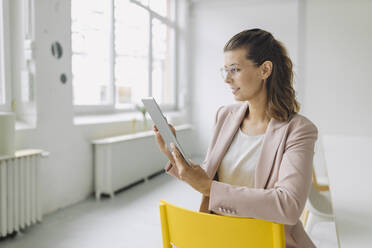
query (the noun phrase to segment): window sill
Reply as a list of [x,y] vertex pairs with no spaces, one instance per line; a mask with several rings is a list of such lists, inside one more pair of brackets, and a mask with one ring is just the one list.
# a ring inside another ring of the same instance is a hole
[[17,120],[15,126],[16,131],[29,130],[36,129],[36,125],[28,123],[28,122],[21,121]]
[[[80,115],[74,117],[74,125],[79,126],[89,125],[104,124],[113,123],[126,122],[130,122],[133,120],[142,121],[143,117],[141,113],[136,112],[134,113],[117,113],[113,114],[91,115]],[[183,122],[184,116],[185,115],[183,111],[172,111],[168,112],[164,112],[164,114],[171,124],[172,123],[179,124]],[[150,116],[146,113],[146,120],[151,120]]]
[[[154,136],[154,132],[151,130],[149,131],[140,131],[135,133],[122,135],[104,138],[102,139],[97,139],[92,141],[91,140],[92,144],[98,145],[102,145],[115,143],[120,142],[134,140],[140,138],[142,138]],[[175,126],[176,132],[180,131],[189,130],[193,129],[191,124],[185,124],[181,125]]]

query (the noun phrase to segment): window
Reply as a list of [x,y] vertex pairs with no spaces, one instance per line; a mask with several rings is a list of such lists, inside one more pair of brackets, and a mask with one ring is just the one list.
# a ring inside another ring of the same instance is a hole
[[28,126],[31,127],[36,125],[37,112],[35,99],[35,59],[33,54],[34,50],[34,14],[35,10],[34,1],[29,0],[24,1],[0,0],[0,111],[13,111],[16,115],[17,121],[22,122]]
[[9,4],[8,0],[0,0],[0,111],[10,111],[10,89],[9,74],[10,70],[9,65],[9,51],[10,50],[6,48],[9,46],[9,19],[8,12],[9,8],[8,4]]
[[174,108],[176,104],[175,65],[176,61],[175,54],[176,29],[175,6],[176,0],[111,0],[107,1],[97,0],[72,0],[71,5],[72,27],[72,63],[73,85],[73,99],[76,110],[85,112],[102,110],[113,111],[133,109],[135,104],[139,104],[142,97],[153,96],[166,109]]

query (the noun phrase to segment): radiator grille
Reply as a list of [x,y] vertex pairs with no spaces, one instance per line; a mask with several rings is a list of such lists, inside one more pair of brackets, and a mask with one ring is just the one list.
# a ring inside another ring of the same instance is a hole
[[37,222],[42,220],[42,215],[40,198],[39,175],[39,168],[42,152],[32,152],[23,150],[25,151],[20,151],[13,157],[0,157],[0,236],[3,237],[16,231],[17,232]]

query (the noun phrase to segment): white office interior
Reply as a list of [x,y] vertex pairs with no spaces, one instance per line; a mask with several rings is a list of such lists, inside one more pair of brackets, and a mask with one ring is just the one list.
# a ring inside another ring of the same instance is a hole
[[[301,113],[315,123],[319,131],[314,160],[314,167],[318,180],[330,185],[330,191],[321,193],[331,198],[333,216],[332,220],[320,220],[312,229],[310,236],[318,247],[369,247],[372,215],[368,209],[372,204],[368,197],[370,184],[366,178],[372,171],[366,152],[372,149],[371,85],[370,74],[372,54],[370,47],[372,2],[367,0],[281,0],[93,0],[1,0],[0,66],[0,117],[5,120],[0,125],[1,152],[14,149],[20,158],[28,153],[38,155],[33,190],[38,189],[39,209],[34,210],[41,220],[18,231],[12,229],[8,234],[9,217],[5,214],[6,209],[23,207],[4,202],[10,199],[7,178],[13,175],[6,160],[10,160],[14,168],[17,162],[8,154],[1,154],[0,206],[5,206],[1,213],[0,225],[6,230],[1,234],[0,247],[161,247],[162,243],[158,205],[162,199],[189,209],[198,210],[201,195],[183,182],[162,173],[168,159],[157,149],[153,134],[151,117],[140,112],[140,97],[152,95],[159,100],[167,118],[176,128],[185,151],[197,162],[202,162],[212,135],[216,111],[220,106],[235,103],[228,85],[221,78],[219,69],[223,66],[223,47],[227,40],[235,34],[245,29],[260,28],[270,32],[285,45],[294,65],[295,80],[294,84],[301,107]],[[6,115],[11,112],[15,118],[14,131],[6,125]],[[363,204],[363,215],[353,215],[357,204]],[[121,81],[132,80],[129,86]],[[10,190],[19,189],[14,184]]]

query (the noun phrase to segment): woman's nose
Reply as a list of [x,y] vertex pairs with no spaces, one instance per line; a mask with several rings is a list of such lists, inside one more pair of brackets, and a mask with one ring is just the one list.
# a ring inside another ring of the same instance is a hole
[[232,81],[230,76],[231,75],[227,74],[224,80],[225,83],[230,84],[231,84]]

